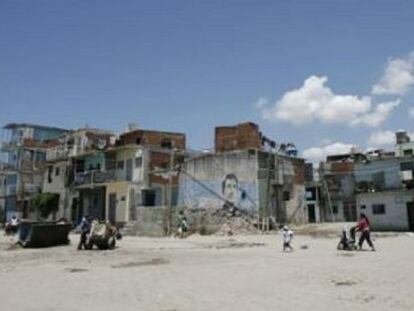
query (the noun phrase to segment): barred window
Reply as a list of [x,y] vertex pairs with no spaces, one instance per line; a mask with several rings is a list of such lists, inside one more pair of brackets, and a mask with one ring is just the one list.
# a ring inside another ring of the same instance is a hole
[[373,204],[372,207],[373,214],[385,214],[385,204]]

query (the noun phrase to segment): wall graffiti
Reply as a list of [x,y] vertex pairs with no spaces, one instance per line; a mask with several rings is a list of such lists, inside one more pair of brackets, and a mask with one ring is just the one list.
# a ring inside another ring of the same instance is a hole
[[255,181],[251,181],[239,180],[236,174],[231,173],[226,175],[220,180],[198,180],[196,181],[187,177],[182,178],[180,182],[179,203],[192,208],[223,208],[254,209],[258,207],[257,185]]

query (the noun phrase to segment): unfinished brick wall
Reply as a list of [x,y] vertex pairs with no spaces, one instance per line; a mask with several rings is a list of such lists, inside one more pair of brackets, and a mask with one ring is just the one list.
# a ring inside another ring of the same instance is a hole
[[291,160],[290,158],[291,163],[293,164],[295,176],[294,174],[294,183],[297,184],[303,185],[305,182],[305,161],[302,159],[297,158],[299,159],[292,158]]
[[139,130],[135,130],[130,132],[122,134],[116,144],[118,146],[130,144],[135,144],[169,149],[176,148],[182,150],[186,149],[186,139],[185,134],[180,133],[166,132],[157,131]]
[[334,162],[330,163],[330,168],[332,173],[352,173],[354,169],[354,163],[350,162]]
[[[166,152],[164,152],[150,151],[150,171],[153,171],[163,169],[170,169],[171,154]],[[168,178],[164,178],[158,174],[150,174],[149,177],[151,183],[166,184],[168,184]],[[178,185],[178,176],[173,176],[173,177],[172,181],[173,185]],[[174,154],[174,159],[173,166],[177,164],[179,160],[178,156]]]
[[215,151],[218,152],[234,150],[251,149],[261,149],[261,134],[259,128],[257,124],[250,122],[246,123],[242,123],[234,126],[224,126],[215,128]]

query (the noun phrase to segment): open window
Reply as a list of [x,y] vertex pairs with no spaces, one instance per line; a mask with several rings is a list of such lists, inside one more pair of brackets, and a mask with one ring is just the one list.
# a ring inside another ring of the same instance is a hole
[[155,206],[156,204],[156,191],[152,189],[144,189],[146,190],[142,190],[142,202],[143,206]]
[[161,142],[161,147],[164,148],[168,149],[172,149],[172,143],[170,139],[163,139]]
[[385,204],[373,204],[372,207],[372,211],[374,215],[385,214]]

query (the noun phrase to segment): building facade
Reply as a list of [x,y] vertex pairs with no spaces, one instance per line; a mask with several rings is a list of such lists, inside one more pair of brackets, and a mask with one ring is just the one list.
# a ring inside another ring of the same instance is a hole
[[47,148],[55,145],[58,143],[56,139],[68,130],[52,127],[23,123],[12,123],[3,127],[2,136],[2,143],[0,153],[0,208],[2,216],[2,221],[9,220],[13,214],[19,217],[28,217],[31,210],[31,198],[36,194],[41,192],[42,186],[43,175],[45,168]]
[[363,163],[358,163],[355,168],[355,175],[358,213],[363,212],[369,217],[374,230],[414,230],[414,182],[413,178],[414,168],[414,157],[409,156],[384,159],[379,159]]
[[69,133],[61,137],[61,144],[48,150],[47,170],[44,174],[43,192],[57,193],[60,197],[58,217],[64,217],[77,224],[84,215],[95,218],[108,220],[117,224],[123,224],[136,220],[139,207],[147,207],[164,206],[168,204],[176,204],[178,180],[177,176],[167,175],[181,158],[185,148],[185,134],[145,130],[134,130],[125,132],[118,137],[107,131],[95,129],[80,129]]
[[215,152],[202,154],[185,160],[180,171],[180,179],[179,204],[190,209],[199,209],[204,210],[237,208],[235,209],[255,215],[260,219],[266,218],[278,223],[284,223],[290,221],[303,221],[305,211],[304,160],[288,156],[276,150],[276,143],[262,135],[255,123],[245,123],[233,126],[218,127],[215,131]]

